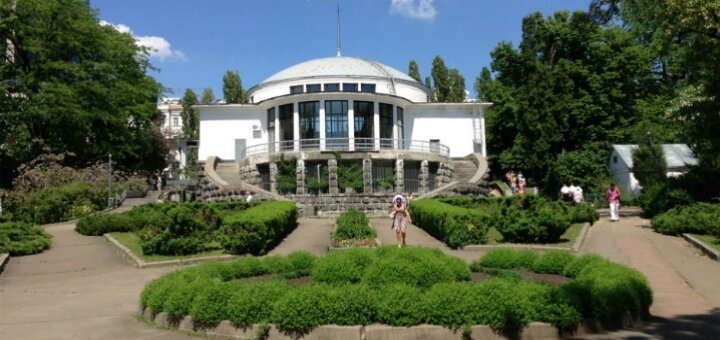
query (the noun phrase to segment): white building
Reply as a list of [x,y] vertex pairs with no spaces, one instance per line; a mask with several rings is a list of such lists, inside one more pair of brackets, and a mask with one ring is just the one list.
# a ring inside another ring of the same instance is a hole
[[225,160],[237,160],[256,152],[273,152],[277,150],[296,150],[316,147],[321,150],[343,148],[344,150],[394,148],[419,150],[446,146],[449,150],[448,156],[459,157],[475,152],[486,154],[484,110],[492,104],[479,102],[463,103],[429,103],[430,90],[400,71],[378,62],[356,57],[331,57],[310,60],[289,67],[271,76],[248,91],[249,104],[203,105],[196,106],[200,113],[199,161],[203,161],[210,156],[217,156]]
[[184,169],[187,163],[187,158],[189,149],[189,145],[188,141],[182,137],[182,130],[183,122],[181,116],[182,106],[180,98],[175,98],[163,97],[157,106],[158,111],[162,114],[163,120],[160,127],[162,135],[168,143],[169,151],[169,161],[168,168],[171,177],[178,170]]
[[[632,151],[638,147],[636,144],[622,144],[620,145],[614,145],[610,155],[609,166],[616,184],[626,192],[632,195],[638,195],[642,188],[633,173]],[[687,144],[662,144],[663,156],[667,165],[667,177],[677,177],[687,172],[689,166],[698,164],[698,160],[690,149]]]
[[[355,159],[372,164],[374,176],[392,166],[391,171],[398,172],[396,160],[405,160],[405,176],[433,177],[439,168],[440,176],[453,177],[450,159],[475,154],[482,158],[486,156],[484,112],[491,102],[430,103],[430,90],[407,75],[389,66],[364,58],[337,56],[309,60],[289,67],[274,74],[247,91],[248,104],[196,105],[200,118],[199,161],[203,162],[212,156],[239,164],[241,172],[260,172],[261,177],[266,178],[268,165],[274,162],[273,155],[290,153],[290,157],[310,162],[325,161],[334,153],[343,153],[342,159]],[[435,184],[431,184],[420,190],[431,190]]]

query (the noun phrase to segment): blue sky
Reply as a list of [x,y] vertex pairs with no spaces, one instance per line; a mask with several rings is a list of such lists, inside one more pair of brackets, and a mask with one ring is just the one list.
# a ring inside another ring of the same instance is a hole
[[204,87],[212,87],[217,97],[222,97],[222,77],[228,69],[239,71],[246,90],[286,67],[309,59],[332,56],[336,54],[336,5],[340,5],[342,46],[342,55],[369,58],[406,72],[411,59],[417,60],[422,77],[429,76],[433,57],[440,54],[449,68],[457,68],[465,78],[472,97],[474,80],[484,66],[490,66],[490,53],[500,41],[511,41],[515,47],[521,40],[521,20],[525,16],[537,10],[547,16],[559,10],[587,10],[591,0],[309,0],[90,0],[90,5],[98,10],[100,19],[132,34],[140,42],[156,49],[150,60],[160,70],[150,74],[167,87],[175,91],[167,95],[181,97],[186,87],[200,93]]

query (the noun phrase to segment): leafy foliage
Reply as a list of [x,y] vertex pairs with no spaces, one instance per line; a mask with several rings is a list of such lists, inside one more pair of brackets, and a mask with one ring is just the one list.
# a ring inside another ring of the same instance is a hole
[[487,233],[490,220],[490,216],[482,211],[472,210],[454,206],[435,200],[415,200],[409,209],[414,224],[418,226],[437,238],[441,240],[453,248],[457,248],[470,244],[480,244],[487,242]]
[[369,225],[369,220],[365,214],[355,209],[352,209],[340,215],[336,220],[337,227],[333,234],[333,239],[337,240],[346,239],[351,239],[356,240],[360,239],[373,238],[377,236],[376,230]]
[[251,208],[239,214],[226,216],[220,229],[220,242],[227,251],[233,254],[247,254],[260,255],[264,254],[285,237],[290,232],[295,229],[297,222],[297,210],[294,202],[281,201],[267,202]]
[[182,111],[179,113],[183,124],[182,128],[183,134],[185,138],[198,138],[199,132],[199,113],[191,106],[199,104],[198,98],[195,92],[188,88],[185,91],[182,101]]
[[8,253],[12,256],[16,256],[29,255],[39,253],[50,247],[52,240],[52,236],[41,227],[21,222],[6,222],[0,224],[0,254],[4,253]]
[[119,32],[110,25],[101,24],[96,12],[90,8],[87,1],[30,0],[18,2],[4,1],[0,7],[0,32],[3,48],[12,43],[11,62],[3,62],[0,71],[0,92],[13,95],[3,95],[0,99],[0,145],[6,145],[0,152],[0,171],[6,181],[17,176],[16,168],[42,154],[44,145],[54,152],[72,152],[76,157],[67,160],[69,166],[80,167],[105,158],[111,152],[119,168],[154,171],[163,167],[166,148],[156,123],[159,116],[155,105],[161,86],[146,73],[151,68],[145,49],[137,45],[131,34]]
[[343,162],[338,162],[337,167],[338,183],[338,187],[340,190],[344,190],[347,188],[352,188],[354,192],[358,192],[359,193],[363,191],[363,178],[362,167],[360,164],[356,163],[347,164]]
[[678,235],[684,233],[693,233],[698,234],[720,236],[720,205],[716,204],[702,203],[697,203],[692,205],[676,207],[656,216],[652,220],[652,226],[655,231],[665,234],[674,235]]
[[639,143],[637,148],[632,151],[632,159],[633,165],[632,170],[635,177],[642,186],[650,186],[654,184],[662,182],[666,179],[667,166],[661,145],[653,145],[653,147],[644,143]]
[[247,101],[246,94],[243,88],[240,76],[238,72],[236,71],[227,70],[226,74],[223,77],[223,93],[226,103],[231,104],[246,103]]
[[280,159],[277,163],[278,174],[277,172],[277,188],[278,192],[283,193],[295,193],[297,187],[296,180],[296,167],[297,165],[295,159],[291,158],[286,160],[284,154],[281,154]]

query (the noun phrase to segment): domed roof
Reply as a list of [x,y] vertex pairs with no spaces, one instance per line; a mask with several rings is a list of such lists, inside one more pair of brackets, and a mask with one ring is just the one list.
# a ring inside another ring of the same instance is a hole
[[313,77],[342,77],[346,76],[355,77],[388,78],[399,79],[416,83],[416,81],[404,73],[387,65],[363,58],[338,56],[340,57],[332,57],[313,59],[296,64],[278,72],[263,81],[261,84],[286,80]]

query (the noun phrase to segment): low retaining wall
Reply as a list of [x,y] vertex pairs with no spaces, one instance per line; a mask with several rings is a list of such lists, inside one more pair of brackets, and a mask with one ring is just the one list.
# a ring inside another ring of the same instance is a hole
[[[231,338],[236,339],[257,339],[262,334],[267,334],[267,339],[288,340],[294,339],[315,340],[325,339],[390,340],[406,340],[425,339],[429,340],[464,339],[468,335],[473,339],[509,339],[504,335],[496,332],[488,326],[478,325],[469,328],[469,334],[463,335],[462,328],[453,330],[442,326],[434,325],[420,325],[409,327],[397,327],[379,324],[351,326],[325,325],[317,327],[308,333],[303,335],[282,333],[275,325],[255,325],[245,328],[236,327],[231,322],[226,320],[221,322],[214,327],[208,327],[195,323],[192,317],[188,316],[178,319],[173,318],[164,312],[154,315],[148,308],[141,312],[145,320],[152,322],[159,328],[174,329],[189,332],[199,332],[212,338],[221,339]],[[548,323],[532,322],[521,331],[519,339],[560,339],[561,335],[556,327]]]
[[700,250],[707,256],[716,261],[720,261],[720,253],[717,251],[691,235],[686,233],[681,236],[692,245]]
[[0,255],[0,273],[1,275],[4,270],[9,261],[10,257],[8,253],[3,253],[1,254]]
[[336,217],[345,212],[351,209],[356,209],[372,217],[388,216],[391,210],[391,204],[392,194],[381,194],[333,194],[311,195],[288,195],[287,197],[296,202],[302,209],[304,216],[311,216]]
[[564,247],[544,245],[522,244],[514,244],[470,245],[463,247],[464,250],[474,250],[485,251],[490,249],[503,248],[519,249],[524,250],[540,251],[540,252],[548,250],[562,250],[575,252],[579,252],[580,248],[582,245],[590,227],[590,223],[585,223],[572,247]]
[[235,255],[224,255],[200,257],[188,258],[175,260],[159,261],[147,262],[136,256],[133,252],[118,241],[109,234],[104,234],[105,239],[116,248],[118,252],[127,260],[133,264],[136,268],[151,268],[197,264],[212,261],[225,261],[235,259],[239,257]]

